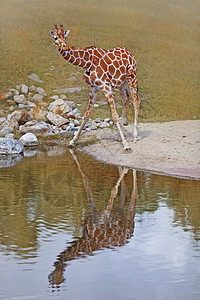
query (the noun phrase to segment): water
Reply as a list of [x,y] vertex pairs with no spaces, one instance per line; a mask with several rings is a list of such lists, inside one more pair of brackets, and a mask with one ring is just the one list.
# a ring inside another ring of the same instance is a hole
[[100,163],[80,152],[69,152],[60,147],[47,147],[40,149],[34,156],[10,160],[11,167],[0,168],[0,299],[14,300],[33,299],[70,299],[79,300],[96,299],[200,299],[200,203],[199,199],[200,189],[199,181],[180,179],[120,168]]

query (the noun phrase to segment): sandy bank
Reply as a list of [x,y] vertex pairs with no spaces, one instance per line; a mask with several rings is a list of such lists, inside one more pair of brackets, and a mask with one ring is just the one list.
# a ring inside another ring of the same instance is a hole
[[[94,136],[99,140],[95,144],[83,147],[81,150],[91,155],[100,161],[111,164],[122,166],[164,174],[181,177],[200,179],[200,120],[188,120],[186,121],[179,121],[160,123],[140,123],[138,127],[139,131],[139,139],[137,143],[131,142],[132,153],[125,154],[122,150],[122,146],[118,132],[119,131],[108,128],[101,129],[83,134],[81,140]],[[131,138],[133,130],[133,124],[124,127],[125,134],[128,139]]]

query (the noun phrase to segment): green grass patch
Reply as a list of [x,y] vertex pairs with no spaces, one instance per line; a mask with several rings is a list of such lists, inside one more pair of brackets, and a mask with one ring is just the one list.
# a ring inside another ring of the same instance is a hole
[[[83,70],[70,64],[63,59],[53,45],[53,41],[48,31],[54,29],[54,24],[63,24],[65,29],[72,29],[68,39],[69,44],[79,47],[84,47],[94,45],[102,48],[109,49],[120,46],[125,46],[135,55],[138,65],[139,92],[142,99],[142,108],[140,113],[139,122],[190,119],[199,119],[199,97],[200,93],[199,74],[200,65],[199,60],[199,51],[198,2],[194,0],[190,3],[186,0],[139,0],[108,0],[95,1],[89,0],[59,0],[55,1],[35,0],[1,0],[0,55],[0,92],[14,87],[18,84],[24,83],[30,85],[35,83],[26,77],[31,73],[35,73],[43,80],[43,84],[35,84],[43,87],[49,94],[53,94],[53,89],[86,85],[82,80]],[[83,113],[89,97],[87,88],[79,93],[68,95],[71,100],[82,103],[81,109]],[[98,112],[105,117],[111,117],[110,109],[106,105],[94,112],[94,116]],[[128,112],[128,120],[132,121],[134,116],[133,109]],[[116,92],[116,101],[121,103],[120,96]],[[97,99],[104,100],[104,96],[100,93]],[[69,80],[74,72],[76,76]]]
[[78,141],[77,145],[78,147],[82,147],[94,144],[99,140],[95,137],[88,137],[90,138],[85,138],[81,140]]
[[37,137],[40,145],[41,144],[45,144],[52,145],[59,144],[59,143],[63,145],[68,145],[69,141],[72,139],[73,135],[74,134],[64,135],[58,134],[56,135],[46,135],[48,136],[42,135],[37,135]]

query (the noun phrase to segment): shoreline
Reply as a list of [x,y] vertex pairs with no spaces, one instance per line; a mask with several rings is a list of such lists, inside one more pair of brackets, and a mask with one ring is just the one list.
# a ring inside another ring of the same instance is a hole
[[[139,123],[138,127],[139,135],[137,143],[129,142],[133,152],[125,154],[117,131],[110,128],[99,129],[95,131],[88,132],[83,134],[80,140],[85,141],[90,138],[96,138],[97,142],[93,144],[85,146],[80,146],[77,148],[98,160],[104,163],[150,172],[158,174],[182,178],[193,179],[200,180],[200,120],[188,120],[186,121],[176,121],[161,123]],[[133,131],[133,124],[129,124],[128,126],[124,126],[125,135],[129,141]]]

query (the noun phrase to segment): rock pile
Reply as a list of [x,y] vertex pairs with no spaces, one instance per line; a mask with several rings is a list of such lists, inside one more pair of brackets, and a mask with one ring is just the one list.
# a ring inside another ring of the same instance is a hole
[[8,138],[0,138],[0,154],[2,155],[13,154],[18,154],[23,153],[24,149],[24,147],[22,143],[20,141]]
[[[81,113],[74,101],[68,101],[66,94],[59,94],[65,92],[65,93],[77,91],[77,88],[64,89],[56,90],[59,93],[48,98],[47,99],[47,94],[42,87],[29,86],[22,84],[13,89],[0,94],[0,102],[5,101],[9,106],[10,113],[6,116],[1,117],[2,111],[0,117],[0,137],[5,137],[9,134],[21,133],[20,134],[49,135],[62,134],[71,135],[78,130],[82,120]],[[113,125],[112,120],[108,119],[100,120],[102,119],[91,120],[91,118],[83,130],[88,131],[106,127]],[[29,139],[24,142],[22,137],[22,142],[25,147],[29,145]],[[32,135],[30,145],[31,147],[35,140]],[[51,101],[49,105],[48,105],[46,100]],[[97,107],[102,104],[96,104],[95,106]]]

